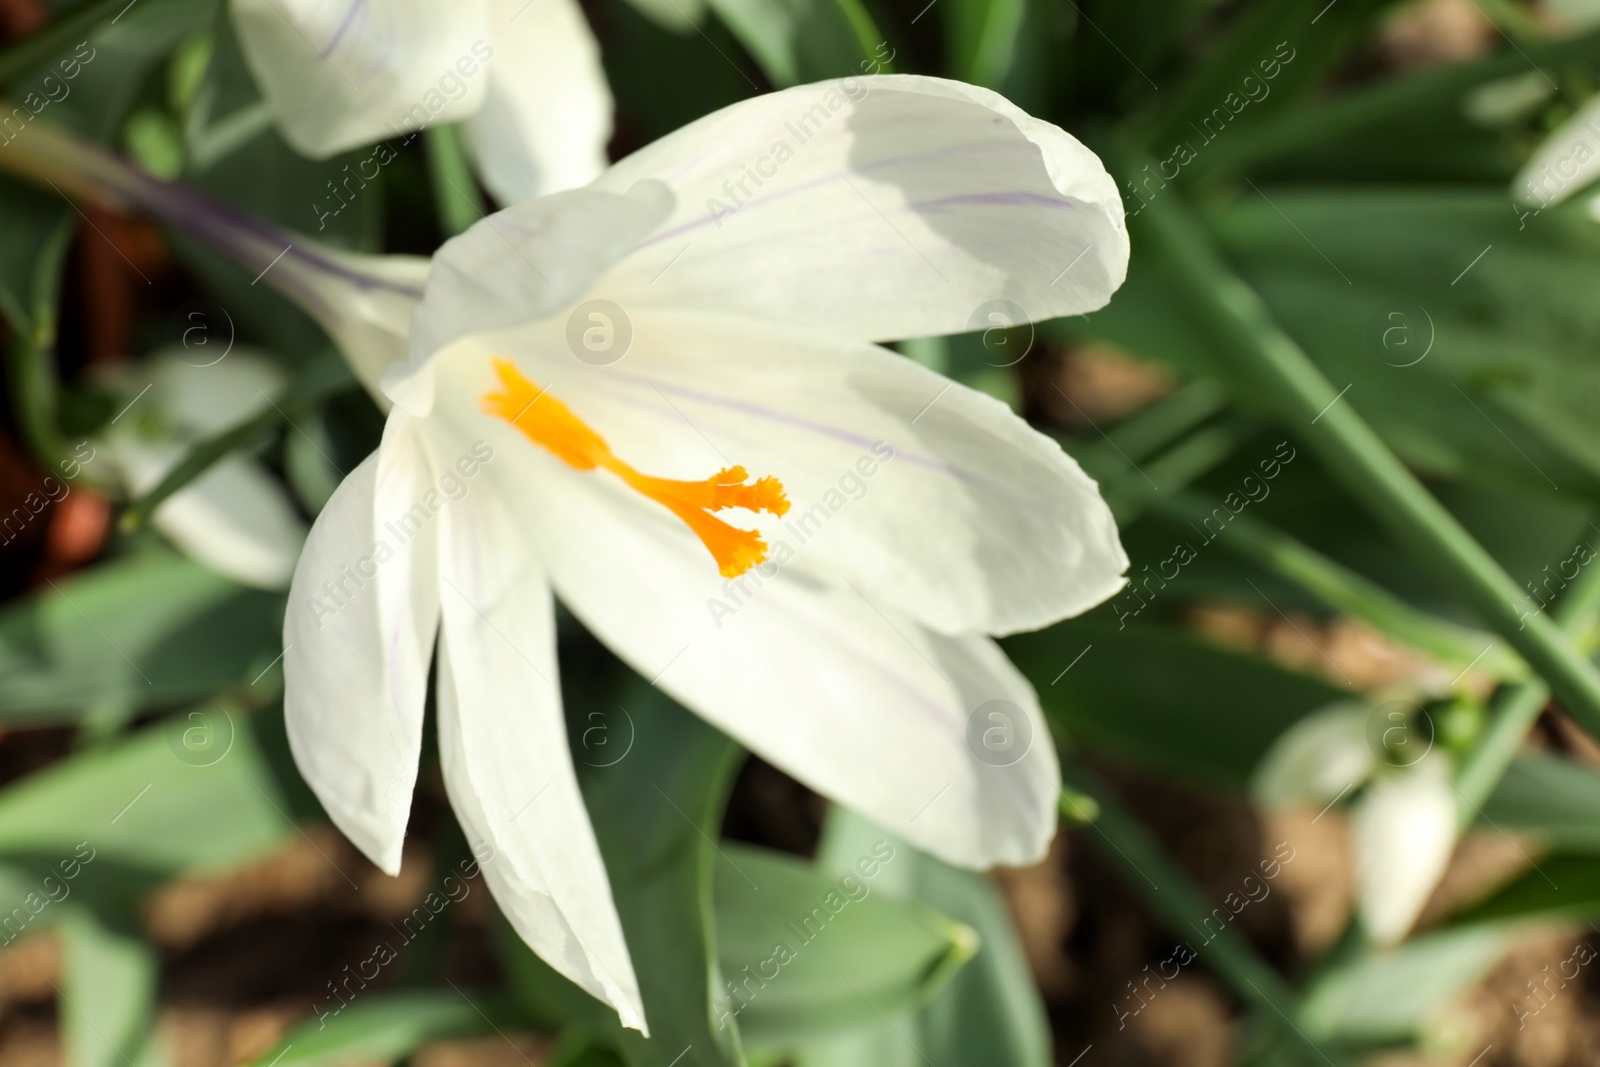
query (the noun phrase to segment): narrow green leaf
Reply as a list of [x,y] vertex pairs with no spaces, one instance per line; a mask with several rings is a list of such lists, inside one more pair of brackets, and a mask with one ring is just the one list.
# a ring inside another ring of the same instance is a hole
[[330,350],[302,368],[269,407],[222,432],[195,444],[186,456],[164,476],[160,483],[126,509],[119,522],[124,532],[132,532],[143,526],[161,503],[196,479],[227,455],[252,447],[268,437],[297,413],[354,386],[355,379],[346,361]]
[[[1217,542],[1307,590],[1333,609],[1370,625],[1377,631],[1461,671],[1471,665],[1499,679],[1514,679],[1527,675],[1526,664],[1487,634],[1459,627],[1413,607],[1370,580],[1251,515],[1242,513],[1232,516]],[[1141,494],[1149,508],[1183,523],[1205,523],[1222,504],[1212,505],[1198,494],[1142,492],[1131,478],[1123,489]]]
[[1471,907],[1453,916],[1449,921],[1452,929],[1516,923],[1559,921],[1593,921],[1600,918],[1600,856],[1589,854],[1558,854],[1542,858],[1529,870]]
[[[1490,800],[1549,698],[1548,686],[1535,677],[1514,685],[1502,687],[1492,701],[1488,726],[1461,759],[1454,781],[1460,801],[1460,818],[1463,829],[1479,816],[1479,808]],[[1592,568],[1581,575],[1573,587],[1565,593],[1555,606],[1556,621],[1586,650],[1592,650],[1600,636],[1595,627],[1596,614],[1600,612],[1600,568]]]
[[85,751],[27,777],[0,793],[0,854],[76,856],[90,866],[111,861],[144,870],[166,872],[219,869],[260,856],[283,841],[292,830],[275,783],[247,721],[238,712],[212,706],[198,711],[199,718],[180,717],[101,748]]
[[885,57],[877,52],[883,39],[859,0],[710,0],[710,5],[761,66],[769,80],[781,87],[830,78],[889,72]]
[[1082,618],[1005,640],[1006,652],[1035,686],[1047,716],[1072,739],[1149,768],[1183,773],[1202,782],[1244,789],[1256,764],[1280,734],[1306,714],[1349,696],[1346,692],[1309,675],[1292,672],[1263,659],[1227,651],[1185,632],[1148,626],[1120,627]]
[[1554,756],[1531,753],[1514,759],[1494,792],[1483,805],[1479,820],[1484,826],[1533,835],[1544,844],[1565,851],[1600,852],[1600,772],[1590,766]]
[[493,1017],[500,1013],[497,1006],[485,1004],[466,991],[431,991],[409,993],[372,993],[327,1017],[309,1020],[288,1033],[279,1045],[253,1062],[256,1067],[336,1067],[348,1064],[390,1063],[404,1059],[424,1043],[435,1038],[494,1031]]
[[1521,589],[1389,449],[1357,412],[1356,401],[1331,384],[1295,341],[1278,326],[1258,296],[1229,270],[1185,207],[1172,194],[1152,200],[1137,216],[1142,228],[1168,264],[1189,310],[1242,371],[1265,383],[1277,415],[1321,455],[1331,475],[1453,593],[1470,606],[1544,677],[1571,712],[1592,732],[1600,735],[1600,670],[1582,655],[1548,617],[1536,611]]
[[87,910],[75,907],[60,926],[63,980],[59,1010],[68,1067],[158,1067],[169,1062],[154,1027],[159,965],[157,954],[134,930],[112,928]]
[[459,234],[485,216],[484,200],[468,162],[461,129],[453,124],[429,126],[424,132],[428,173],[433,187],[433,198],[441,229],[447,237]]
[[1383,1044],[1414,1040],[1425,1034],[1431,1023],[1437,1023],[1450,1002],[1472,988],[1509,948],[1512,940],[1504,930],[1480,929],[1427,933],[1392,950],[1367,952],[1320,975],[1307,992],[1301,1017],[1308,1032],[1320,1037],[1362,1044]]
[[952,53],[947,60],[947,68],[951,77],[998,90],[1011,70],[1028,6],[1026,0],[952,0],[944,9],[947,47]]
[[875,893],[874,877],[911,852],[880,838],[843,873],[833,878],[802,861],[768,850],[724,844],[716,875],[717,948],[725,989],[725,1018],[737,1020],[743,1039],[753,1047],[784,1048],[805,1040],[894,1016],[926,1002],[977,949],[976,933],[917,902],[892,899]]
[[[1306,1063],[1339,1064],[1346,1057],[1307,1034],[1301,1022],[1304,1013],[1298,996],[1283,978],[1264,961],[1249,940],[1231,923],[1218,923],[1214,916],[1223,907],[1209,904],[1198,887],[1104,782],[1070,756],[1062,755],[1063,783],[1091,798],[1099,808],[1093,827],[1096,832],[1084,835],[1111,864],[1122,869],[1125,883],[1173,934],[1191,944],[1199,962],[1224,982],[1241,1002],[1258,1009],[1269,1024],[1280,1029],[1285,1040],[1296,1043]],[[1063,816],[1077,820],[1082,808],[1063,795]]]
[[140,709],[199,699],[227,686],[252,682],[280,653],[283,596],[241,586],[175,553],[157,549],[105,563],[8,604],[0,612],[0,722],[10,726],[76,721],[98,704]]
[[924,1005],[889,1024],[881,1020],[831,1038],[811,1038],[799,1047],[798,1067],[914,1067],[929,1061],[940,1064],[996,1063],[1014,1067],[1050,1067],[1052,1041],[1045,1010],[1000,895],[984,875],[952,867],[912,849],[847,810],[835,807],[830,812],[816,864],[829,875],[860,874],[862,860],[871,858],[878,842],[889,841],[895,850],[895,861],[884,865],[875,892],[921,902],[976,930],[979,940],[977,955]]

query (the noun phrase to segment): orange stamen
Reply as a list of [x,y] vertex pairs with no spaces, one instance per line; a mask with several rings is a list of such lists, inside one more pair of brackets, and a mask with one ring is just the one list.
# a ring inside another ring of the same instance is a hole
[[669,509],[702,541],[717,563],[721,576],[735,578],[766,559],[768,547],[756,531],[737,528],[709,513],[735,507],[782,517],[790,507],[782,482],[770,475],[751,482],[744,466],[732,466],[703,481],[671,480],[645,475],[615,456],[604,439],[572,412],[566,404],[526,378],[511,361],[497,357],[492,360],[503,390],[483,396],[483,410],[510,423],[534,444],[539,445],[576,470],[606,469],[634,490]]

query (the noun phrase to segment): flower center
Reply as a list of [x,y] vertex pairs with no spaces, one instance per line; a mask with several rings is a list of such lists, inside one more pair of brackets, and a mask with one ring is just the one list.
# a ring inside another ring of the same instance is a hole
[[672,511],[701,541],[714,557],[722,576],[734,579],[766,559],[768,547],[756,531],[740,529],[710,514],[731,507],[783,516],[790,505],[781,482],[771,475],[751,482],[744,466],[731,466],[702,481],[681,481],[646,476],[616,456],[604,439],[561,402],[523,375],[511,361],[497,357],[493,361],[502,389],[483,395],[483,410],[508,422],[533,443],[540,446],[577,471],[608,470],[634,490]]

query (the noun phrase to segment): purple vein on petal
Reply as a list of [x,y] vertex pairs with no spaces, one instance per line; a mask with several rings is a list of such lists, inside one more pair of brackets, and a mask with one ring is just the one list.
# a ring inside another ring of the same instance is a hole
[[[863,164],[821,176],[765,196],[748,199],[737,210],[768,206],[831,183],[837,183],[852,175],[868,174],[879,170],[916,164],[946,155],[991,154],[1008,151],[1038,154],[1037,146],[1030,142],[996,144],[990,142],[956,146],[919,152]],[[635,252],[680,235],[712,224],[712,217],[708,213],[651,236],[635,246]],[[1051,202],[1051,197],[1040,195],[1040,201]],[[1061,202],[1068,202],[1066,194],[1060,194]]]

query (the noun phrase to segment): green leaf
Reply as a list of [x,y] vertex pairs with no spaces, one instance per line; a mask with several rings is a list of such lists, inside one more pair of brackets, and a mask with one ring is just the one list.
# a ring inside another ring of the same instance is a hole
[[1589,854],[1559,854],[1541,858],[1531,869],[1469,908],[1453,916],[1450,921],[1451,927],[1474,927],[1487,924],[1521,923],[1533,921],[1592,921],[1600,917],[1600,856]]
[[249,683],[280,654],[283,596],[241,586],[165,549],[153,550],[105,563],[7,605],[0,614],[0,721],[11,726],[74,721],[92,705],[109,703],[128,708],[148,708],[199,699],[229,685]]
[[1350,395],[1403,454],[1426,469],[1464,479],[1493,474],[1502,485],[1539,487],[1593,496],[1600,474],[1600,426],[1592,416],[1600,397],[1600,370],[1591,356],[1600,338],[1600,316],[1591,297],[1600,281],[1600,230],[1580,202],[1522,219],[1501,188],[1463,189],[1297,191],[1268,188],[1271,203],[1253,193],[1215,220],[1223,245],[1278,319]]
[[154,1029],[159,963],[155,950],[132,930],[112,928],[84,909],[74,909],[60,926],[63,979],[59,1009],[67,1063],[72,1067],[157,1067],[168,1062]]
[[725,844],[716,877],[718,959],[728,987],[725,1001],[730,1018],[736,1018],[746,1043],[779,1049],[827,1033],[875,1023],[925,1002],[978,948],[974,931],[914,901],[895,900],[876,894],[872,878],[911,852],[880,838],[851,860],[851,868],[834,878],[797,859],[768,850]]
[[762,91],[755,78],[757,73],[724,23],[718,19],[703,18],[705,0],[598,0],[596,21],[608,29],[601,57],[607,78],[618,99],[627,101],[633,142],[644,145],[731,102]]
[[1202,782],[1244,789],[1256,763],[1284,730],[1308,713],[1348,696],[1344,691],[1308,675],[1292,672],[1258,658],[1224,650],[1184,632],[1148,626],[1119,627],[1079,618],[1040,631],[1005,639],[1006,652],[1035,686],[1046,714],[1074,739],[1151,769],[1180,772]]
[[947,61],[949,75],[958,79],[998,90],[1012,69],[1028,7],[1026,0],[953,0],[944,7],[947,48],[952,52]]
[[281,843],[292,829],[277,787],[247,720],[237,713],[211,706],[162,726],[150,727],[118,742],[79,753],[17,782],[0,794],[0,855],[71,857],[82,844],[91,852],[84,866],[116,864],[163,873],[219,869],[257,857]]
[[353,1002],[333,1014],[309,1020],[288,1033],[277,1047],[253,1061],[258,1067],[333,1067],[344,1064],[390,1063],[404,1059],[424,1043],[435,1038],[493,1031],[492,1017],[499,1013],[492,1008],[482,1011],[465,993],[454,990],[405,993],[375,993]]
[[1600,773],[1590,766],[1547,755],[1529,754],[1515,759],[1483,807],[1481,824],[1534,835],[1543,843],[1563,851],[1600,851]]
[[921,1008],[889,1025],[882,1021],[833,1038],[805,1041],[797,1058],[799,1067],[915,1067],[928,1061],[943,1064],[997,1063],[1013,1067],[1047,1067],[1051,1062],[1051,1036],[1044,1009],[999,892],[982,874],[953,868],[890,837],[847,810],[835,807],[830,813],[817,864],[826,874],[859,873],[857,865],[881,841],[892,841],[896,862],[885,864],[876,893],[918,901],[971,927],[980,938],[977,953]]
[[569,680],[565,697],[585,801],[610,878],[614,898],[639,984],[652,1037],[621,1028],[614,1014],[547,967],[506,928],[501,939],[502,956],[517,994],[536,1015],[550,1021],[577,1020],[618,1047],[630,1067],[737,1067],[744,1063],[736,1026],[719,1027],[713,1010],[715,953],[712,908],[712,864],[720,861],[714,844],[738,749],[731,741],[636,678],[618,699],[580,692]]
[[55,194],[20,183],[9,177],[0,177],[0,229],[6,236],[0,247],[0,312],[16,332],[25,333],[32,330],[41,310],[41,302],[37,295],[41,287],[40,269],[54,261],[58,268],[77,218],[68,202]]
[[1364,953],[1350,962],[1332,967],[1310,986],[1303,1003],[1301,1019],[1314,1036],[1366,1045],[1412,1040],[1425,1033],[1431,1023],[1435,1023],[1453,999],[1467,992],[1504,954],[1512,941],[1505,931],[1489,929],[1432,933],[1418,937],[1392,950]]
[[883,56],[876,54],[883,39],[859,0],[710,0],[710,5],[761,66],[769,80],[781,87],[832,78],[883,72]]

